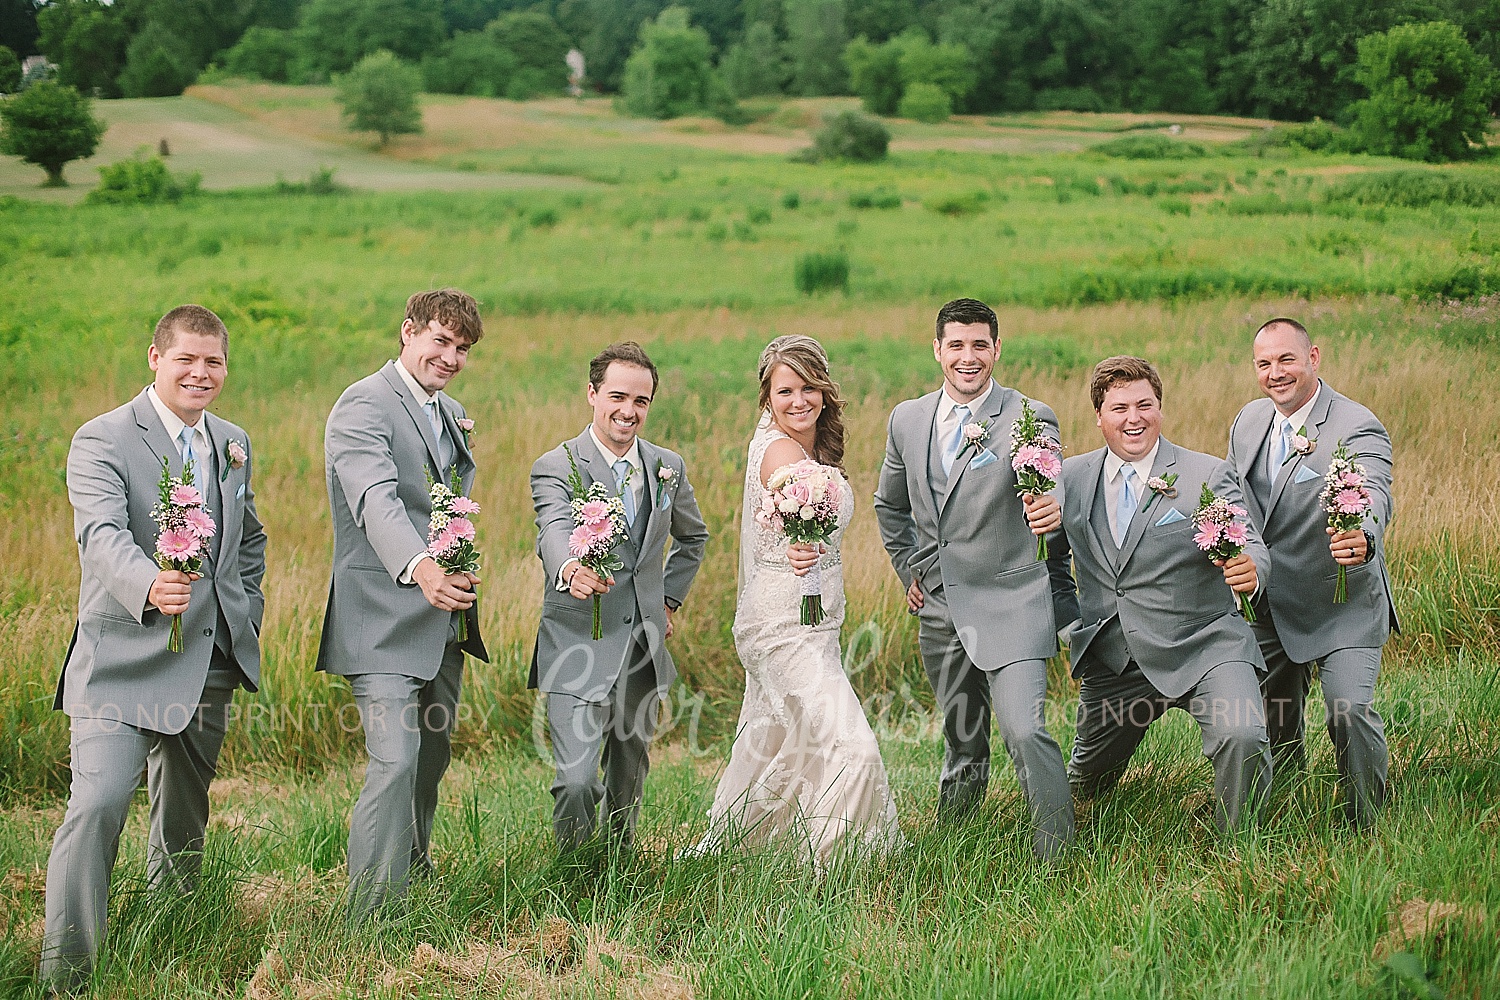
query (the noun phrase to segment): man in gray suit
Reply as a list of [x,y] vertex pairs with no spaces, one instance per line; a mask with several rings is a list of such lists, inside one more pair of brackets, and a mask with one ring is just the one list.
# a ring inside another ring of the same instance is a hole
[[[150,806],[148,872],[151,884],[190,887],[200,866],[209,807],[209,792],[235,687],[257,690],[266,537],[255,511],[250,440],[242,429],[206,412],[222,390],[227,368],[227,330],[215,314],[199,305],[171,309],[158,323],[147,356],[155,381],[130,402],[83,424],[73,438],[67,461],[67,487],[74,511],[81,572],[79,614],[53,705],[70,716],[72,777],[69,802],[48,863],[41,978],[55,989],[70,989],[87,977],[104,938],[109,884],[120,837],[142,769],[146,769]],[[154,557],[157,528],[151,517],[165,460],[174,477],[189,466],[216,525],[200,575],[159,569]],[[167,650],[173,616],[182,616],[183,652]]]
[[[407,303],[398,358],[346,389],[327,418],[324,461],[334,526],[333,574],[316,668],[348,677],[364,728],[368,760],[364,787],[352,814],[348,850],[351,917],[362,919],[385,901],[405,895],[412,867],[430,871],[430,839],[440,780],[447,769],[466,652],[488,663],[480,633],[473,573],[446,574],[426,552],[431,481],[450,482],[456,472],[464,496],[472,491],[475,472],[463,408],[443,390],[460,371],[483,332],[476,301],[456,288],[414,294]],[[459,642],[459,621],[467,617],[467,640]]]
[[[1392,516],[1392,444],[1384,427],[1369,409],[1338,393],[1318,377],[1320,353],[1300,323],[1279,317],[1264,324],[1255,336],[1253,351],[1257,377],[1267,398],[1247,403],[1231,427],[1228,458],[1242,484],[1251,518],[1269,546],[1276,585],[1260,601],[1255,632],[1269,670],[1263,682],[1269,735],[1278,768],[1300,768],[1304,760],[1304,707],[1313,663],[1318,663],[1328,726],[1344,791],[1346,817],[1358,829],[1373,824],[1385,798],[1388,760],[1383,721],[1372,705],[1383,645],[1397,622],[1382,540]],[[1340,441],[1366,469],[1374,510],[1361,529],[1334,533],[1320,500],[1329,461]],[[1347,603],[1333,604],[1337,567],[1343,565],[1347,575]]]
[[[1018,498],[1008,452],[1011,424],[1022,415],[1023,394],[995,383],[990,375],[999,354],[998,319],[988,306],[970,298],[944,304],[937,317],[933,351],[945,378],[941,389],[897,405],[889,420],[887,449],[873,503],[884,543],[907,594],[909,613],[920,616],[919,643],[924,665],[944,715],[945,758],[940,777],[939,817],[956,820],[971,811],[987,793],[990,768],[989,725],[992,711],[1034,818],[1034,850],[1044,859],[1055,855],[1074,835],[1074,816],[1060,749],[1045,727],[1046,659],[1057,652],[1057,627],[1076,619],[1076,605],[1060,586],[1061,603],[1055,610],[1050,575],[1067,573],[1065,558],[1036,561],[1036,535],[1057,531],[1061,524],[1059,503],[1053,496]],[[1039,419],[1053,439],[1060,440],[1056,417],[1047,405],[1033,402]],[[965,426],[980,428],[977,443],[966,437]]]
[[1073,675],[1081,681],[1077,732],[1068,777],[1081,799],[1113,787],[1151,723],[1173,707],[1188,711],[1201,726],[1204,752],[1215,768],[1216,819],[1221,828],[1233,828],[1253,815],[1270,783],[1271,763],[1257,679],[1264,666],[1249,626],[1238,614],[1235,593],[1253,594],[1266,579],[1270,557],[1251,526],[1243,553],[1217,567],[1195,544],[1193,518],[1204,484],[1219,498],[1240,506],[1239,487],[1230,467],[1218,458],[1177,447],[1161,437],[1161,381],[1154,367],[1138,357],[1112,357],[1095,365],[1090,392],[1106,447],[1064,460],[1064,523],[1078,585],[1081,616],[1070,638]]
[[[629,847],[639,811],[660,698],[678,675],[665,643],[673,631],[673,615],[681,605],[700,566],[708,535],[681,457],[638,436],[659,385],[656,368],[639,344],[624,342],[611,345],[591,360],[587,398],[594,414],[590,426],[567,443],[585,487],[600,482],[623,498],[630,531],[614,550],[625,566],[606,579],[570,556],[567,540],[575,525],[571,506],[570,463],[562,445],[536,460],[530,478],[538,531],[537,549],[546,582],[529,686],[545,693],[556,771],[553,784],[555,836],[563,851],[575,849],[594,837],[598,805],[603,802],[612,842]],[[592,600],[602,594],[602,639],[592,640]],[[669,537],[673,543],[663,565],[664,548]]]

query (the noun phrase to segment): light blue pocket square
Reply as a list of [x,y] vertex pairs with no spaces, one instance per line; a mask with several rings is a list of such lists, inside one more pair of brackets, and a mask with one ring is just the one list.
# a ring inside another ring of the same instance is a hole
[[242,483],[238,488],[236,494],[236,499],[242,498],[245,492],[246,486]]
[[1169,525],[1186,520],[1186,516],[1174,508],[1169,508],[1166,512],[1156,523],[1157,527]]
[[668,488],[661,490],[661,497],[657,507],[658,510],[665,511],[671,508],[672,504],[672,492]]
[[978,453],[971,461],[969,467],[971,469],[979,469],[998,461],[998,456],[992,451],[988,449],[981,449]]
[[1322,479],[1323,477],[1313,470],[1305,466],[1300,466],[1296,471],[1294,478],[1294,484],[1301,484],[1309,481]]

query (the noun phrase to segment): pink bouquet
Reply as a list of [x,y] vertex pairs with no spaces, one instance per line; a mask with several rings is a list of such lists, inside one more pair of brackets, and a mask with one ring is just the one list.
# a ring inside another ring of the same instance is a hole
[[[178,571],[190,574],[201,572],[209,541],[216,532],[216,524],[205,508],[205,497],[194,485],[191,468],[185,468],[181,477],[170,476],[168,461],[164,457],[159,499],[149,515],[159,528],[154,557],[160,569]],[[180,615],[173,615],[168,649],[176,654],[184,649]]]
[[[460,484],[455,475],[452,487],[429,480],[429,489],[432,509],[429,524],[427,552],[446,574],[463,573],[477,573],[480,566],[476,543],[476,529],[471,517],[480,511],[480,506],[470,498],[459,495]],[[461,642],[468,640],[467,615],[463,613],[459,619],[457,639]]]
[[[1011,464],[1017,478],[1017,496],[1042,496],[1053,490],[1062,471],[1062,445],[1048,436],[1028,400],[1023,397],[1023,413],[1012,425]],[[1044,533],[1038,537],[1037,560],[1042,562],[1048,558],[1047,538]]]
[[[1242,553],[1248,541],[1248,526],[1242,519],[1248,514],[1245,509],[1216,496],[1205,482],[1202,488],[1199,505],[1191,520],[1198,529],[1192,541],[1213,560],[1231,560]],[[1253,623],[1257,620],[1247,594],[1237,594],[1242,616],[1246,622]]]
[[[571,466],[569,483],[572,493],[571,505],[575,526],[568,540],[569,553],[584,566],[605,579],[624,567],[623,561],[613,551],[628,531],[622,495],[613,494],[604,483],[595,482],[584,488],[582,478],[570,449],[563,445]],[[601,595],[595,593],[593,600],[591,637],[595,640],[602,639]],[[623,488],[629,488],[628,480]]]
[[[808,458],[777,469],[769,478],[762,506],[755,516],[762,525],[786,537],[791,543],[819,545],[827,542],[837,527],[841,501],[840,474],[835,470]],[[820,624],[825,617],[822,601],[820,565],[816,564],[802,579],[801,625],[812,626]]]
[[[1371,515],[1373,504],[1367,484],[1367,472],[1364,466],[1356,462],[1345,444],[1340,440],[1331,458],[1320,499],[1327,513],[1329,526],[1339,533],[1362,528],[1365,517]],[[1344,564],[1339,564],[1333,603],[1347,602],[1347,572]]]

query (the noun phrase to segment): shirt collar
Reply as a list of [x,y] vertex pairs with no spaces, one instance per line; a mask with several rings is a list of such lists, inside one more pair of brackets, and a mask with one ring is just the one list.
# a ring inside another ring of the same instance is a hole
[[[186,425],[161,399],[152,385],[147,388],[147,394],[150,401],[170,438],[180,446],[180,438],[182,431]],[[207,444],[208,440],[205,429],[206,421],[201,415],[199,420],[195,427],[195,436]]]
[[1273,425],[1275,430],[1280,434],[1280,426],[1284,423],[1290,425],[1294,433],[1300,432],[1305,426],[1322,388],[1321,379],[1318,388],[1300,408],[1289,416],[1283,416],[1280,411],[1276,411],[1276,419]]
[[430,393],[421,386],[398,358],[394,363],[402,378],[420,405],[424,406],[436,398],[436,393]]
[[[1135,469],[1141,482],[1144,483],[1148,480],[1161,444],[1160,437],[1148,454],[1141,459],[1130,463]],[[1107,481],[1113,482],[1119,477],[1126,462],[1111,450],[1106,447],[1105,472]]]
[[[630,448],[624,456],[617,456],[600,441],[591,422],[588,428],[590,438],[604,460],[612,467],[615,462],[622,458],[629,462],[633,470],[637,473],[643,472],[643,462],[641,458],[639,438],[634,439]],[[639,482],[639,476],[632,476],[632,483]]]
[[941,395],[938,410],[938,417],[940,421],[948,420],[957,406],[965,406],[969,408],[971,418],[979,415],[995,387],[995,383],[992,378],[987,388],[980,396],[966,403],[957,402],[949,393],[949,388],[945,380]]

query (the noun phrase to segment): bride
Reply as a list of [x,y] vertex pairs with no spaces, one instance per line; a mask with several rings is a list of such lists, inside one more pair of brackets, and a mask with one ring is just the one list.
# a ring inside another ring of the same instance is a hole
[[[855,507],[853,493],[842,473],[844,430],[838,385],[829,378],[827,356],[817,341],[803,335],[778,336],[763,351],[759,365],[761,419],[749,447],[741,531],[740,588],[732,635],[746,674],[746,692],[730,759],[709,811],[710,831],[689,854],[704,854],[732,842],[759,844],[777,836],[793,838],[819,866],[850,845],[880,851],[905,844],[876,739],[843,668],[839,639],[845,613],[840,544]],[[770,478],[778,469],[808,458],[832,468],[842,496],[837,526],[827,547],[793,544],[756,521]],[[815,627],[800,624],[801,578],[817,568],[826,618]]]

